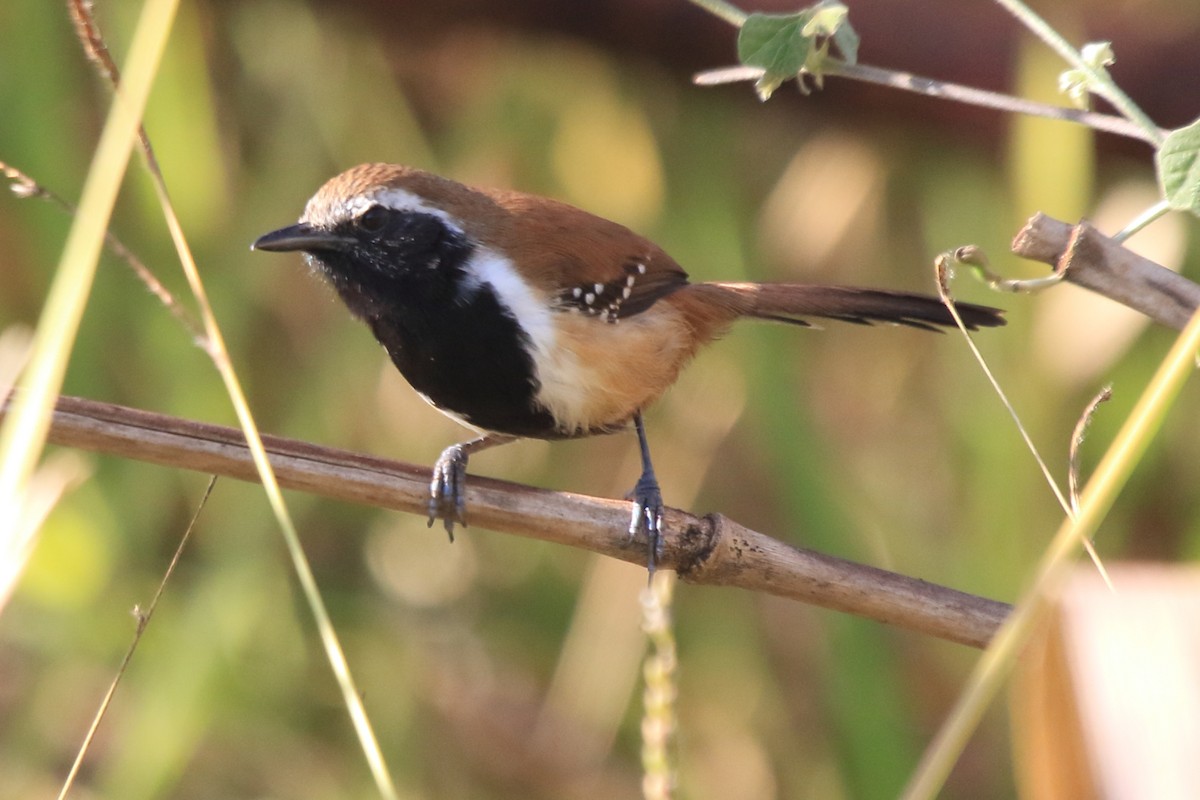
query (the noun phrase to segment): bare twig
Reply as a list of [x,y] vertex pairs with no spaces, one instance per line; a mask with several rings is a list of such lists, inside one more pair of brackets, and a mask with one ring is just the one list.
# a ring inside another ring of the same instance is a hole
[[1155,143],[1154,135],[1138,125],[1122,117],[1049,104],[892,70],[862,64],[848,65],[833,60],[825,74],[849,78],[913,92],[932,97],[1008,112],[1078,123],[1096,130]]
[[1020,0],[995,0],[1070,65],[1088,76],[1088,90],[1101,96],[1121,112],[1122,116],[1137,125],[1146,140],[1157,149],[1162,143],[1168,132],[1159,129],[1149,117],[1128,96],[1113,80],[1105,68],[1093,63],[1025,3]]
[[[822,77],[842,77],[980,107],[1083,124],[1096,130],[1145,141],[1150,144],[1156,144],[1163,131],[1149,132],[1139,125],[1124,118],[1085,110],[1053,105],[889,69],[862,64],[851,65],[832,58],[823,63]],[[765,72],[760,68],[745,66],[735,66],[704,71],[694,76],[693,80],[697,85],[710,86],[733,82],[758,80]]]
[[1013,240],[1012,252],[1022,257],[1050,264],[1063,279],[1102,295],[1142,313],[1167,327],[1182,330],[1200,304],[1200,286],[1165,267],[1127,250],[1085,221],[1074,226],[1039,213],[1030,219]]
[[695,4],[727,22],[735,27],[741,27],[747,18],[748,14],[725,0],[690,0]]
[[[984,647],[1010,609],[1006,604],[789,545],[714,514],[703,518],[670,508],[665,517],[666,545],[662,566],[676,569],[683,580],[698,584],[737,586],[849,613],[975,647]],[[258,474],[239,430],[79,398],[60,398],[49,437],[53,443],[256,482]],[[466,488],[472,523],[490,529],[563,544],[643,565],[644,544],[629,541],[625,532],[628,510],[626,502],[551,491],[473,476]],[[430,472],[427,468],[275,437],[263,438],[281,486],[344,500],[425,515]]]

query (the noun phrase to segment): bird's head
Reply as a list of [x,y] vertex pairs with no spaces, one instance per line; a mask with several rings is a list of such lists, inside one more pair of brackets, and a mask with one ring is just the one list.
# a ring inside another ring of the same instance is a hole
[[356,166],[327,181],[308,202],[298,222],[262,236],[252,244],[252,249],[280,252],[297,251],[305,254],[310,265],[344,294],[348,285],[387,293],[392,282],[437,276],[439,282],[450,282],[475,250],[488,242],[488,229],[504,213],[486,196],[459,183],[413,168],[393,164],[372,163]]

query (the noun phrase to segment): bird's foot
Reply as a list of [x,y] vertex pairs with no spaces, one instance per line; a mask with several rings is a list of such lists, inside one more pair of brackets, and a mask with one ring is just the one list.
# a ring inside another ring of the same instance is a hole
[[451,542],[454,540],[454,528],[457,523],[467,526],[465,493],[469,450],[462,444],[456,444],[445,449],[433,467],[428,506],[428,524],[431,528],[437,519],[441,519]]
[[651,579],[663,554],[662,523],[664,508],[660,487],[653,472],[649,471],[643,473],[628,497],[633,503],[632,515],[629,530],[629,539],[633,539],[640,533],[645,532],[648,547],[647,566]]

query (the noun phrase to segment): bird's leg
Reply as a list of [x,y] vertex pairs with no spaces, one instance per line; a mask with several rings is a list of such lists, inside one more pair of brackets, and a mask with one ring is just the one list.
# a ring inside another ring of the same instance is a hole
[[633,503],[633,507],[629,533],[630,538],[635,537],[639,531],[645,531],[648,544],[648,559],[647,566],[652,578],[658,561],[662,554],[663,543],[661,533],[663,506],[661,491],[652,464],[640,409],[633,418],[639,444],[642,463],[642,474],[629,496]]
[[433,467],[428,508],[428,526],[432,526],[437,519],[442,519],[450,541],[454,539],[453,531],[456,522],[466,527],[466,512],[465,489],[468,459],[471,454],[495,446],[513,441],[516,437],[499,434],[486,434],[478,438],[451,446],[444,450]]

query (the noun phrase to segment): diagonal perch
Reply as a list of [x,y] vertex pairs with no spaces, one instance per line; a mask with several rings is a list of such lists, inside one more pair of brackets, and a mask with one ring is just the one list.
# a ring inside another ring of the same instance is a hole
[[[664,516],[665,544],[661,567],[676,569],[683,580],[697,584],[734,586],[793,599],[976,647],[984,647],[1010,610],[1009,605],[901,575],[789,545],[717,515],[701,518],[672,508]],[[255,482],[258,476],[240,430],[85,399],[62,397],[56,406],[49,438],[52,443]],[[639,564],[644,563],[644,546],[627,538],[627,502],[545,490],[473,476],[466,489],[473,522],[480,527],[563,544]],[[430,474],[428,468],[266,435],[263,440],[281,486],[347,501],[426,515]],[[0,418],[8,411],[8,400],[0,404]]]

